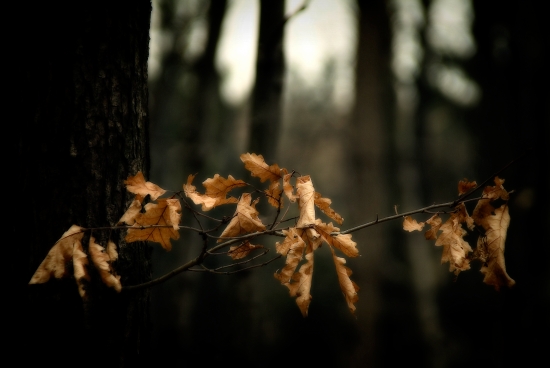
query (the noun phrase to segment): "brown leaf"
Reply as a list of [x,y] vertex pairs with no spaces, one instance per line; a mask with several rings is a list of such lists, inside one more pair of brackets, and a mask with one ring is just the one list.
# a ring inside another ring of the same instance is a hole
[[260,248],[262,248],[260,246],[251,244],[248,240],[242,243],[242,244],[230,247],[230,252],[229,250],[228,254],[233,260],[240,259],[244,258],[244,257],[248,256],[249,253],[255,249]]
[[198,205],[202,205],[202,211],[208,211],[220,205],[234,203],[238,202],[237,198],[233,197],[227,198],[227,194],[232,190],[236,188],[246,186],[245,181],[234,179],[230,174],[227,179],[226,179],[217,174],[213,178],[207,179],[202,183],[206,190],[205,194],[202,194],[196,191],[196,187],[191,184],[195,176],[196,175],[189,175],[187,182],[183,187],[185,195]]
[[475,181],[471,182],[470,183],[466,178],[460,181],[459,180],[458,189],[458,194],[461,195],[466,193],[477,186],[477,184]]
[[456,274],[470,268],[469,260],[467,257],[468,253],[472,251],[471,246],[462,238],[468,233],[462,228],[461,224],[468,221],[464,215],[465,208],[463,203],[459,205],[461,209],[457,212],[451,214],[450,218],[438,229],[442,232],[438,237],[435,244],[437,246],[443,246],[443,249],[441,263],[450,262],[450,271]]
[[281,197],[282,192],[280,188],[279,189],[280,184],[279,181],[275,181],[270,183],[270,185],[268,189],[264,191],[266,193],[268,200],[269,204],[276,208],[281,208],[283,207],[282,196]]
[[70,229],[65,232],[62,236],[50,250],[30,280],[29,284],[37,284],[47,282],[52,276],[57,279],[68,276],[67,271],[66,263],[73,260],[74,247],[80,244],[84,233],[84,228],[73,224]]
[[352,273],[351,269],[345,266],[346,261],[344,258],[338,257],[336,255],[333,248],[330,247],[336,269],[340,287],[348,305],[348,308],[353,315],[356,309],[355,304],[358,300],[358,293],[359,288],[356,283],[351,280],[350,277]]
[[316,192],[314,196],[314,202],[317,207],[324,213],[339,224],[342,224],[344,219],[337,213],[331,208],[330,209],[331,200],[327,198],[322,198],[321,194]]
[[297,187],[297,195],[299,199],[299,203],[300,215],[297,224],[297,228],[307,228],[306,232],[309,238],[314,243],[320,236],[317,231],[312,227],[316,224],[315,209],[315,191],[310,176],[307,176],[302,176],[297,178],[296,189]]
[[314,228],[319,232],[321,236],[329,245],[334,247],[338,249],[343,252],[346,256],[351,257],[356,257],[360,254],[356,247],[357,243],[352,240],[352,234],[342,234],[332,235],[330,234],[338,232],[341,230],[338,228],[333,226],[332,223],[326,224],[318,222]]
[[427,231],[425,233],[425,238],[428,240],[436,240],[437,238],[437,233],[442,223],[442,221],[438,214],[436,214],[426,221],[426,223],[430,225],[432,227]]
[[284,242],[282,244],[276,243],[276,248],[278,253],[286,256],[285,266],[281,271],[274,274],[275,278],[281,282],[281,284],[290,288],[289,284],[292,280],[292,276],[297,268],[299,263],[302,259],[302,257],[306,244],[298,232],[296,228],[290,228],[286,235]]
[[291,185],[290,180],[293,174],[292,173],[288,173],[283,176],[283,188],[285,195],[286,195],[290,202],[294,203],[298,197],[298,196],[294,194],[294,187]]
[[251,153],[241,154],[240,158],[244,164],[246,169],[251,172],[251,175],[259,178],[261,182],[265,182],[267,180],[273,181],[277,181],[283,177],[283,173],[277,164],[269,166],[266,164],[262,155],[258,155]]
[[166,191],[155,184],[150,182],[146,182],[143,175],[140,170],[134,177],[130,177],[126,180],[124,182],[128,191],[135,194],[141,195],[144,197],[150,194],[151,200],[155,200],[166,192]]
[[114,289],[118,292],[120,292],[122,288],[120,281],[120,276],[116,275],[111,263],[113,261],[110,257],[109,252],[106,251],[104,247],[96,243],[95,237],[90,237],[89,247],[90,257],[94,265],[99,272],[101,278],[104,284]]
[[[258,212],[255,207],[258,200],[256,200],[251,204],[252,197],[250,193],[244,193],[241,197],[234,215],[232,219],[220,236],[221,238],[228,237],[236,237],[240,235],[251,233],[259,231],[264,231],[266,227],[262,223],[258,216]],[[218,242],[222,242],[225,239],[218,239]]]
[[127,242],[144,241],[148,241],[160,243],[162,247],[168,251],[171,250],[170,238],[175,240],[179,238],[178,226],[181,215],[181,205],[178,199],[159,199],[157,203],[149,203],[144,206],[146,213],[141,213],[136,217],[134,227],[129,229],[125,239]]
[[296,297],[296,302],[303,316],[306,317],[308,313],[308,310],[312,297],[310,293],[312,281],[313,267],[313,248],[307,245],[305,255],[306,263],[302,264],[298,272],[294,273],[290,282],[290,283],[285,284],[289,289],[290,294],[292,297]]
[[135,219],[141,211],[142,207],[142,202],[144,198],[143,196],[138,194],[134,200],[132,202],[129,207],[121,218],[118,222],[117,224],[120,225],[125,223],[128,225],[132,225],[135,223]]
[[[484,189],[483,196],[486,197],[479,200],[473,212],[472,216],[476,224],[483,228],[484,233],[479,237],[476,252],[478,256],[484,263],[481,272],[485,275],[484,280],[486,284],[494,286],[497,291],[502,286],[512,287],[516,282],[506,273],[504,253],[506,236],[510,221],[510,217],[507,202],[510,196],[501,184],[505,181],[497,177],[495,177],[495,187],[488,186]],[[505,201],[497,207],[497,200]]]
[[414,219],[410,216],[405,216],[404,218],[403,225],[403,229],[410,232],[415,231],[421,231],[424,227],[425,223],[423,222],[419,223]]
[[86,291],[86,286],[90,283],[90,278],[87,267],[88,267],[88,262],[87,255],[84,253],[81,242],[75,244],[73,254],[73,263],[74,277],[77,284],[79,293],[84,300],[87,296]]

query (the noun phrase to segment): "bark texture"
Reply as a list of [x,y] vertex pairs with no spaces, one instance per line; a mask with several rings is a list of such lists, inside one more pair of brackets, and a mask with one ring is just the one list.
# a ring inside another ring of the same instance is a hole
[[[148,0],[111,2],[103,1],[86,1],[59,4],[38,2],[21,6],[15,14],[21,14],[25,30],[17,40],[16,67],[19,91],[17,95],[20,114],[13,150],[17,154],[16,186],[25,196],[25,206],[16,206],[17,219],[10,230],[14,239],[26,239],[13,251],[21,263],[15,271],[18,290],[25,290],[14,305],[24,316],[16,332],[33,353],[22,358],[36,364],[53,358],[60,365],[81,365],[134,366],[145,360],[147,352],[148,306],[148,291],[118,294],[104,287],[92,270],[92,281],[88,287],[89,301],[82,303],[73,279],[51,281],[41,285],[26,285],[51,247],[73,223],[89,228],[116,224],[130,198],[123,185],[125,179],[141,170],[147,176],[149,171],[147,64],[151,5]],[[120,242],[124,233],[93,232],[100,244],[105,245],[109,237],[120,245],[117,267],[123,286],[147,281],[152,275],[147,244],[125,244]],[[88,235],[83,239],[86,249]]]

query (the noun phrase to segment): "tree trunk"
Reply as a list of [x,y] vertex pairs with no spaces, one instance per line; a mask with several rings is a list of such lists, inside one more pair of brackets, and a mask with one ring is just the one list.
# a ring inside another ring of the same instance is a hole
[[[145,361],[147,353],[148,319],[148,291],[119,294],[105,287],[92,272],[92,279],[87,288],[89,297],[86,303],[81,300],[74,279],[53,280],[41,285],[27,285],[31,277],[52,246],[71,225],[94,227],[115,225],[130,200],[122,181],[141,170],[147,178],[149,170],[147,64],[151,5],[148,0],[118,2],[88,1],[68,3],[37,2],[18,9],[14,14],[24,14],[27,39],[18,39],[16,76],[20,77],[18,94],[19,116],[13,150],[17,153],[16,187],[25,195],[24,205],[15,206],[16,218],[11,229],[13,238],[26,240],[10,256],[24,262],[14,271],[18,290],[25,290],[16,303],[17,311],[24,314],[22,325],[16,327],[29,353],[22,358],[36,364],[53,358],[56,365],[106,366],[136,366]],[[123,286],[148,281],[151,273],[148,247],[145,243],[125,245],[123,233],[94,231],[93,236],[104,247],[109,237],[119,245],[119,259],[116,266]],[[83,244],[87,250],[86,233]]]
[[254,84],[250,134],[249,141],[249,151],[258,154],[262,154],[267,162],[273,162],[276,158],[276,151],[281,122],[281,102],[285,65],[284,61],[283,40],[285,20],[284,13],[284,1],[280,0],[272,1],[260,1],[260,21],[255,86]]

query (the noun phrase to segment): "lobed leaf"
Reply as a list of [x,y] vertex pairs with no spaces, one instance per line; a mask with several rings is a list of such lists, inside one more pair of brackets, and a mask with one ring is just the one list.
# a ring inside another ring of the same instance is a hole
[[157,242],[167,251],[171,250],[171,246],[170,239],[178,240],[179,236],[178,228],[181,215],[181,205],[178,199],[159,199],[157,203],[149,203],[144,206],[145,213],[141,213],[136,217],[134,225],[129,229],[125,238],[126,242],[145,241]]
[[346,261],[344,258],[338,257],[336,255],[333,248],[329,246],[331,251],[337,274],[340,287],[345,298],[349,309],[353,315],[356,309],[355,304],[358,300],[358,295],[357,293],[359,289],[358,285],[350,279],[352,272],[347,266],[345,266]]
[[[230,222],[220,236],[221,238],[228,237],[236,237],[240,235],[259,231],[263,231],[267,228],[262,223],[258,216],[258,212],[255,207],[257,200],[251,203],[252,197],[250,193],[244,193],[241,197],[234,215]],[[225,239],[218,239],[218,242],[221,242]]]
[[269,166],[266,164],[262,155],[258,155],[251,153],[241,154],[240,159],[244,164],[246,169],[251,172],[251,175],[259,178],[262,183],[268,180],[272,182],[277,181],[282,178],[285,173],[286,175],[286,170],[281,170],[277,164]]
[[202,211],[208,211],[220,205],[234,203],[238,202],[237,198],[233,197],[227,198],[227,194],[232,190],[236,188],[246,186],[245,181],[234,179],[230,174],[227,179],[226,179],[217,174],[213,178],[207,179],[202,183],[206,190],[205,194],[202,194],[196,191],[196,187],[191,184],[195,176],[196,175],[189,175],[187,183],[183,187],[185,195],[198,205],[202,205]]
[[157,185],[150,182],[146,182],[144,176],[140,170],[135,176],[131,177],[124,181],[124,184],[126,184],[126,189],[130,192],[139,195],[146,196],[150,194],[151,200],[155,200],[167,191]]

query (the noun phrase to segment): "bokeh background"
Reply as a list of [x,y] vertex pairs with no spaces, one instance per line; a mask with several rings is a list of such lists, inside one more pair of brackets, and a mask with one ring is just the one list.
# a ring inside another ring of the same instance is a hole
[[[308,1],[202,0],[153,0],[149,73],[152,151],[150,180],[171,191],[180,190],[188,175],[197,173],[195,185],[217,173],[248,179],[238,155],[249,151],[264,155],[267,161],[312,177],[316,190],[333,201],[332,207],[345,218],[343,230],[398,212],[403,212],[457,198],[457,182],[464,178],[481,182],[520,155],[521,159],[500,174],[508,190],[514,190],[510,204],[511,222],[505,252],[508,273],[518,282],[513,289],[497,291],[483,283],[478,263],[455,278],[440,261],[442,251],[420,233],[404,233],[400,221],[381,224],[353,233],[362,257],[347,260],[360,291],[356,314],[351,316],[340,291],[328,249],[317,250],[309,316],[304,319],[289,293],[272,276],[284,264],[282,259],[257,269],[230,275],[186,272],[152,289],[152,314],[154,357],[159,366],[200,362],[210,365],[277,366],[329,365],[343,367],[393,367],[404,364],[425,367],[481,367],[530,366],[548,347],[550,300],[548,186],[549,103],[548,86],[548,39],[541,1],[405,0],[314,0]],[[154,276],[162,275],[196,256],[201,248],[200,236],[184,232],[170,253],[154,248]],[[230,263],[227,256],[207,260],[210,268]],[[262,242],[274,250],[275,238],[267,239]],[[184,211],[183,222],[192,223],[192,215]]]

